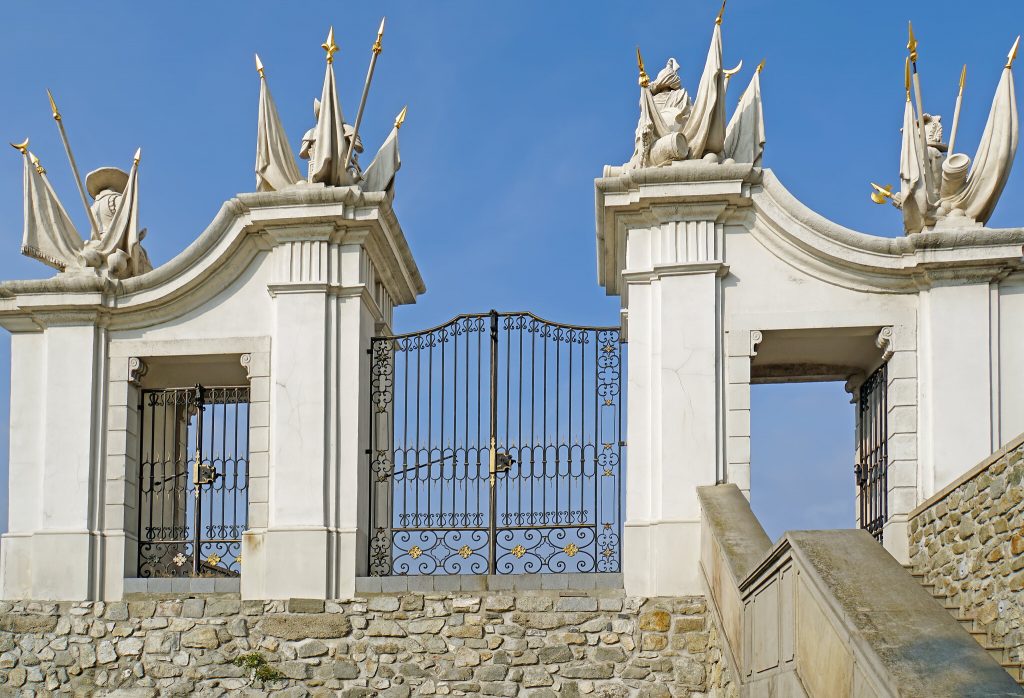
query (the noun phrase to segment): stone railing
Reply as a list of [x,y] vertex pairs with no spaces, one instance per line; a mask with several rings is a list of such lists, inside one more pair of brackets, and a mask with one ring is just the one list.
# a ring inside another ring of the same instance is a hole
[[797,698],[842,698],[858,696],[1020,695],[1020,690],[1012,679],[908,573],[866,532],[859,530],[787,532],[774,547],[766,549],[767,538],[742,493],[734,484],[699,488],[703,517],[701,564],[708,586],[709,615],[722,619],[726,647],[722,651],[735,657],[742,686],[740,695],[781,695]]
[[347,697],[380,696],[388,698],[428,695],[532,696],[538,698],[608,696],[732,695],[715,627],[709,623],[704,597],[642,599],[607,590],[573,591],[536,590],[527,592],[369,594],[346,602],[299,599],[287,601],[240,601],[236,594],[141,596],[128,602],[0,603],[0,695],[24,692],[92,694],[125,689],[124,695],[213,695],[250,689],[265,692],[292,689],[280,695],[334,694]]
[[1024,434],[1011,441],[957,480],[918,506],[910,515],[910,565],[951,602],[959,606],[963,617],[972,618],[999,644],[1010,650],[1010,660],[1024,661],[1024,507]]

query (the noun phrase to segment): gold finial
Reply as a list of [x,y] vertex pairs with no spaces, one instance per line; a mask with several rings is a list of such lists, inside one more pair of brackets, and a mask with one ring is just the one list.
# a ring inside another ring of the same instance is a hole
[[763,70],[765,66],[766,60],[766,58],[763,58],[756,68],[756,73],[760,74]]
[[259,75],[261,79],[265,77],[264,66],[258,54],[254,54],[255,58],[256,68]]
[[1013,45],[1008,55],[1008,61],[1004,68],[1011,68],[1014,61],[1017,56],[1019,46],[1020,42],[1020,36],[1018,36]]
[[333,26],[331,26],[326,41],[320,46],[327,52],[327,63],[329,64],[333,63],[333,54],[337,52],[339,48],[335,42]]
[[406,118],[407,114],[407,104],[397,116],[394,122],[395,129],[400,129],[404,122]]
[[46,170],[42,166],[38,158],[34,154],[30,153],[29,155],[30,161],[34,166],[38,174],[42,175],[46,174]]
[[23,142],[19,143],[10,143],[11,146],[17,150],[23,155],[26,155],[29,144],[29,138],[26,138]]
[[133,158],[133,164],[138,165],[140,161],[141,157],[141,148],[142,147],[138,148]]
[[727,0],[723,0],[722,5],[718,14],[715,21],[715,25],[721,25]]
[[636,51],[637,61],[639,72],[639,83],[641,87],[648,87],[650,82],[649,77],[645,71],[644,64],[639,47],[637,45]]
[[907,48],[909,52],[910,61],[916,63],[918,57],[917,50],[918,43],[913,32],[912,23],[908,20],[908,32],[909,40],[908,38]]
[[877,204],[884,204],[886,199],[890,199],[893,197],[892,190],[892,185],[888,185],[882,186],[872,182],[870,184],[873,190],[870,197],[873,202]]
[[372,48],[373,53],[379,55],[382,50],[382,39],[384,32],[385,23],[386,17],[382,17],[382,20],[378,30],[376,40]]
[[911,85],[911,80],[910,57],[908,56],[905,60],[905,82],[906,100],[909,102],[911,99],[910,93]]
[[964,63],[961,74],[959,82],[959,89],[958,96],[962,96],[965,84],[967,67]]
[[62,118],[55,103],[54,99],[51,92],[47,88],[47,93],[52,113],[53,119],[59,122]]

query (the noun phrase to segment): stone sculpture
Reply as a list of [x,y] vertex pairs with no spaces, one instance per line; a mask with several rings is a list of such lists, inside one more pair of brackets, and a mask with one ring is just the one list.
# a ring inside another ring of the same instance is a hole
[[911,25],[909,29],[908,56],[905,65],[905,104],[900,161],[900,191],[893,194],[892,187],[872,183],[872,201],[881,204],[888,200],[903,212],[905,233],[910,234],[937,229],[954,229],[984,226],[991,216],[1008,179],[1019,139],[1019,124],[1012,72],[1012,66],[1018,50],[1020,38],[1013,44],[1005,63],[979,147],[973,161],[967,155],[954,150],[967,68],[962,70],[949,145],[942,142],[943,132],[941,116],[924,113],[917,70],[917,42]]
[[724,2],[716,19],[703,73],[693,102],[678,76],[679,63],[671,57],[652,83],[646,73],[639,48],[637,52],[640,90],[640,115],[635,135],[634,152],[625,169],[667,165],[677,161],[690,160],[749,162],[759,166],[765,141],[759,77],[763,62],[746,90],[732,119],[726,124],[725,96],[730,77],[740,70],[742,62],[732,70],[723,69],[721,25],[725,7]]
[[[326,52],[326,71],[320,98],[314,100],[313,108],[315,123],[302,137],[299,153],[300,158],[308,161],[307,174],[304,179],[299,171],[267,86],[264,67],[257,55],[257,67],[261,80],[256,167],[258,190],[273,191],[304,184],[319,184],[325,186],[357,186],[364,191],[386,191],[392,186],[394,175],[400,165],[397,134],[399,120],[364,175],[357,158],[364,148],[358,132],[377,58],[381,52],[384,23],[382,19],[372,51],[371,61],[355,123],[351,125],[345,121],[337,91],[333,62],[334,53],[338,51],[332,26],[325,41],[321,46]],[[399,118],[404,121],[404,108]]]

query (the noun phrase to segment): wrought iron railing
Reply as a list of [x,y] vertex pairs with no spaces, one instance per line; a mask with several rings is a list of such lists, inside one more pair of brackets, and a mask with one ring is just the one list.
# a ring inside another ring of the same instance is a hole
[[138,574],[142,577],[195,576],[236,576],[240,573],[242,532],[247,528],[249,469],[249,387],[197,387],[142,391],[140,407],[139,514]]
[[371,373],[370,496],[371,500],[370,571],[372,575],[620,571],[622,515],[622,347],[619,327],[584,327],[547,322],[529,313],[492,313],[461,315],[440,326],[416,333],[372,338],[370,351]]
[[884,525],[887,519],[887,498],[888,494],[887,479],[888,462],[887,451],[887,369],[884,363],[864,382],[859,391],[857,428],[858,438],[858,461],[855,468],[859,506],[859,526],[873,535],[878,541],[882,539]]

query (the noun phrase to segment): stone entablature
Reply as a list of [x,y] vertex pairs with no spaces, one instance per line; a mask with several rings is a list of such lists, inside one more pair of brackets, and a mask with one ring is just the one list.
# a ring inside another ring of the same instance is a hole
[[[648,599],[625,597],[619,592],[592,593],[531,591],[476,594],[373,594],[342,602],[295,599],[288,601],[242,601],[231,595],[142,596],[119,602],[50,603],[0,602],[0,690],[75,691],[134,689],[140,695],[189,695],[199,691],[284,690],[330,691],[338,695],[398,697],[473,693],[502,696],[642,696],[737,695],[702,597]],[[235,660],[255,655],[280,678],[260,680]]]
[[953,604],[959,607],[964,617],[972,618],[999,644],[1011,650],[1010,660],[1024,661],[1024,605],[1020,602],[1024,591],[1024,437],[1023,433],[915,509],[910,514],[910,563],[915,571],[924,574],[924,582],[932,585]]

